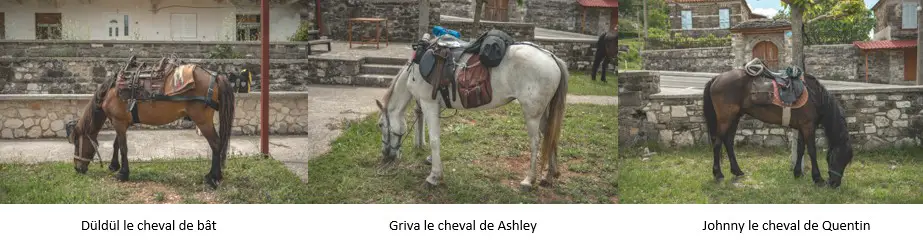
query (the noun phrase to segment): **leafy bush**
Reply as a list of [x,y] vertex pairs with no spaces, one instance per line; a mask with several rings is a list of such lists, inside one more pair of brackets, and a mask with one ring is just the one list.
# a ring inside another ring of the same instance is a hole
[[289,41],[306,41],[313,40],[310,37],[309,31],[313,30],[313,23],[305,21],[303,21],[299,26],[299,27],[294,34],[290,37],[289,36]]
[[242,58],[242,54],[235,52],[231,46],[222,44],[212,48],[207,54],[208,59],[238,59]]

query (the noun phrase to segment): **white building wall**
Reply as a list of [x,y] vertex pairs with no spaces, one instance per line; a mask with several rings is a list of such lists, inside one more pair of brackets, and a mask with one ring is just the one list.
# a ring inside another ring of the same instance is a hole
[[[214,0],[161,0],[155,13],[149,0],[93,0],[89,5],[81,1],[61,1],[59,6],[42,4],[37,1],[26,0],[21,5],[12,1],[0,1],[0,11],[5,13],[6,27],[6,40],[28,40],[35,39],[35,13],[62,13],[62,37],[66,40],[159,40],[172,41],[171,30],[171,15],[175,13],[196,14],[196,41],[235,41],[236,14],[259,14],[259,7],[236,7],[227,2],[218,3]],[[298,28],[300,21],[299,10],[292,7],[276,7],[270,9],[270,41],[286,41]],[[121,15],[129,14],[129,35],[125,37],[120,34],[120,38],[110,37],[108,31],[109,13]]]

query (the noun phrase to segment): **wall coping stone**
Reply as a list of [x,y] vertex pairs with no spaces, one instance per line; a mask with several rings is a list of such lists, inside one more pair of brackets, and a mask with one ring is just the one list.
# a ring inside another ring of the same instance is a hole
[[578,38],[558,37],[542,37],[536,36],[533,41],[538,42],[561,42],[568,43],[566,42],[587,43],[596,43],[597,39]]
[[[483,20],[479,23],[486,24],[501,25],[512,26],[533,27],[536,25],[532,23],[514,22],[505,22],[487,21],[483,21]],[[461,20],[456,20],[452,19],[454,20],[442,20],[439,22],[444,23],[473,23],[473,20],[469,19]]]
[[[169,41],[147,40],[0,40],[0,44],[14,44],[18,43],[27,44],[153,44],[176,45],[261,45],[261,42],[257,41]],[[282,45],[305,46],[309,45],[307,41],[286,41],[282,42],[278,41],[276,42],[270,42],[270,45]]]
[[695,48],[675,49],[652,50],[645,50],[640,53],[648,52],[652,52],[656,53],[661,52],[684,51],[705,50],[715,50],[732,49],[732,47],[731,46],[728,46],[724,47],[711,47]]
[[[881,93],[885,94],[896,93],[919,92],[923,92],[923,86],[883,86],[872,88],[852,87],[846,88],[827,90],[834,94],[872,94]],[[679,99],[690,98],[699,99],[703,98],[702,93],[694,93],[696,94],[689,93],[677,94],[659,93],[650,95],[650,99]]]
[[[127,61],[127,58],[95,57],[17,57],[13,58],[9,57],[0,57],[0,61],[48,61],[52,60],[71,61],[81,62],[90,61],[94,62],[99,61]],[[270,63],[303,63],[310,60],[333,60],[354,61],[364,59],[369,57],[360,57],[338,56],[334,55],[328,56],[314,56],[312,55],[305,59],[270,59]],[[211,62],[222,63],[241,63],[258,62],[262,59],[256,58],[234,59],[214,59],[192,58],[179,58],[182,60],[191,63]],[[137,58],[137,61],[148,61],[152,62],[161,60],[158,58]]]

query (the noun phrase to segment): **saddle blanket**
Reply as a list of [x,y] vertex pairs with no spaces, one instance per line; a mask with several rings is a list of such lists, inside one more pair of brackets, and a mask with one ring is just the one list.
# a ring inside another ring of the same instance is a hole
[[790,85],[787,89],[783,89],[780,83],[774,80],[773,81],[773,104],[782,107],[799,108],[806,104],[809,96],[806,86],[803,84],[803,80],[797,81],[790,81]]
[[193,75],[196,65],[191,64],[187,64],[176,67],[171,75],[167,78],[164,91],[164,95],[169,96],[173,96],[181,94],[189,91],[195,88],[195,81]]

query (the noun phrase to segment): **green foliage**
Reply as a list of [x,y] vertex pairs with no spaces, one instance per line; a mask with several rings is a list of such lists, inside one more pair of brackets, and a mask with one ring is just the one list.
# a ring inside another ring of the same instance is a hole
[[[626,45],[630,48],[628,52],[623,52],[618,55],[619,70],[639,70],[642,68],[641,63],[640,49],[643,42],[637,38],[635,39],[620,39],[619,45]],[[649,36],[653,36],[653,31],[649,32]]]
[[[833,44],[847,44],[856,41],[864,41],[869,40],[869,31],[875,27],[875,21],[872,11],[866,8],[863,1],[857,0],[845,0],[841,1],[829,0],[802,0],[793,2],[805,7],[804,17],[805,25],[805,45]],[[774,19],[790,19],[791,17],[789,6],[784,3],[785,9],[775,16]]]
[[206,54],[209,59],[239,59],[243,57],[243,55],[233,50],[233,48],[229,45],[222,44],[214,47]]
[[309,31],[313,30],[313,23],[306,21],[302,21],[299,27],[293,35],[289,37],[289,41],[307,41],[312,40],[310,37]]

